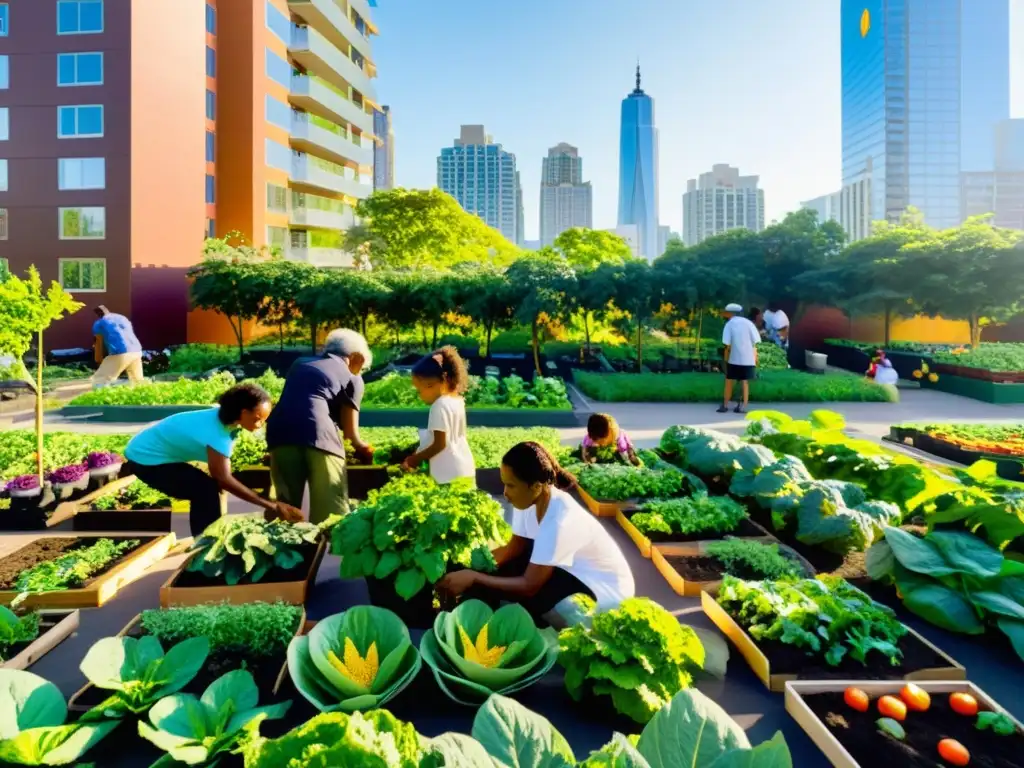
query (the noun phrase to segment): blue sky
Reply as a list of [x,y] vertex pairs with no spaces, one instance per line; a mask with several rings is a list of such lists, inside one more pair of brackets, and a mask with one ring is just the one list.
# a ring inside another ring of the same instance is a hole
[[[839,0],[379,0],[374,17],[382,35],[375,40],[379,98],[393,110],[396,139],[396,184],[425,189],[436,183],[436,159],[441,147],[450,145],[463,123],[483,123],[494,139],[516,154],[523,184],[527,239],[538,238],[540,159],[561,140],[579,147],[586,177],[594,186],[594,227],[609,228],[616,224],[620,100],[633,88],[634,68],[639,55],[645,91],[654,97],[660,137],[660,207],[662,223],[680,231],[685,182],[723,161],[761,178],[769,221],[797,207],[800,201],[836,190],[840,183],[840,97]],[[1013,102],[1014,116],[1024,117],[1024,0],[1013,0]]]

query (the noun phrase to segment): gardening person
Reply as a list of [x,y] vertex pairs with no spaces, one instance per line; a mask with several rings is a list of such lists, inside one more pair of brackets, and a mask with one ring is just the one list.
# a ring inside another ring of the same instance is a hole
[[96,357],[99,367],[92,377],[93,386],[97,388],[108,385],[125,373],[131,383],[138,383],[144,380],[142,361],[142,348],[131,323],[125,316],[110,312],[107,307],[100,305],[93,309],[98,318],[94,323],[92,329],[95,340]]
[[760,340],[760,336],[756,327],[750,320],[742,316],[742,306],[734,302],[725,307],[724,315],[727,319],[723,332],[722,342],[725,346],[724,359],[726,363],[726,379],[722,406],[717,409],[717,413],[725,413],[729,410],[728,405],[732,396],[734,382],[742,382],[742,402],[733,410],[737,413],[744,413],[749,400],[749,382],[755,375],[757,363],[757,345]]
[[778,302],[774,300],[768,303],[768,308],[763,314],[763,321],[767,339],[783,349],[789,348],[789,340],[790,320]]
[[[236,434],[240,428],[252,432],[262,428],[271,410],[271,396],[254,384],[242,384],[230,389],[221,396],[216,407],[172,415],[136,434],[127,445],[125,452],[126,463],[124,472],[135,476],[145,484],[173,499],[190,501],[190,528],[193,536],[198,536],[221,515],[221,490],[225,490],[242,500],[262,508],[272,515],[294,521],[301,519],[301,511],[283,502],[263,499],[236,479],[232,475],[230,459]],[[209,474],[192,464],[207,463]]]
[[328,334],[321,357],[297,360],[288,373],[281,397],[268,421],[266,434],[270,458],[271,479],[278,499],[301,508],[307,484],[310,490],[310,521],[318,524],[333,514],[347,514],[349,508],[344,439],[349,439],[362,463],[372,463],[373,449],[360,438],[358,423],[359,409],[365,386],[360,373],[372,364],[372,355],[365,338],[354,330],[338,329]]
[[580,505],[567,491],[575,485],[575,478],[564,470],[546,448],[535,442],[522,442],[510,449],[503,458],[500,470],[506,499],[513,505],[512,540],[492,553],[499,568],[493,575],[466,569],[449,573],[439,583],[439,588],[452,595],[480,599],[495,607],[503,600],[520,603],[540,623],[564,598],[581,593],[596,599],[598,610],[613,609],[636,592],[633,577],[624,555],[603,525]]
[[581,457],[585,463],[597,463],[599,453],[612,449],[617,457],[630,464],[638,467],[641,463],[630,439],[624,430],[620,428],[614,418],[607,414],[597,413],[590,416],[588,420],[587,431],[581,443]]

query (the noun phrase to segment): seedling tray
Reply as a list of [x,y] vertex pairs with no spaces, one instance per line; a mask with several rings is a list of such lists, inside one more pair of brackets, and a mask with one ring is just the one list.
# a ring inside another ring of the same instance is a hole
[[[685,547],[698,542],[655,542],[639,531],[629,518],[629,514],[637,510],[643,504],[642,500],[625,505],[616,510],[615,517],[620,526],[637,546],[641,554],[646,558],[652,558],[652,548],[663,548],[663,554],[670,553],[675,554],[674,547],[681,546],[685,549],[679,551],[684,554],[691,551]],[[748,517],[742,523],[739,529],[735,532],[722,535],[721,540],[727,537],[762,540],[773,542],[777,541],[768,531]]]
[[[770,691],[782,692],[787,682],[801,679],[801,674],[772,672],[769,659],[755,641],[717,601],[712,595],[704,591],[701,595],[702,608],[711,621],[726,635],[750,666],[755,674]],[[942,681],[958,681],[967,679],[965,668],[910,627],[900,644],[915,643],[925,646],[922,650],[933,653],[940,661],[935,666],[910,670],[900,673],[897,667],[892,679]],[[808,657],[808,666],[817,661]],[[821,680],[823,676],[804,678]],[[811,668],[806,674],[815,675]],[[837,670],[837,677],[843,674]]]
[[[40,538],[69,538],[98,540],[104,538],[128,539],[133,538],[141,540],[141,545],[123,558],[108,570],[89,580],[81,588],[33,594],[27,597],[24,607],[63,609],[100,607],[114,597],[121,588],[137,579],[154,564],[166,556],[175,543],[175,534],[168,533],[163,535],[139,535],[53,534]],[[0,591],[0,605],[8,605],[20,594],[13,590]]]
[[0,664],[0,669],[25,670],[41,658],[65,639],[71,636],[79,628],[80,615],[78,610],[70,611],[39,611],[40,633],[38,637],[10,658]]
[[[72,695],[68,703],[68,711],[81,713],[88,711],[98,704],[108,696],[111,692],[98,690],[89,681]],[[274,696],[278,694],[282,686],[289,676],[286,657],[276,677],[270,693]],[[142,618],[141,614],[137,614],[116,636],[123,637],[130,635],[141,625]],[[311,624],[307,621],[305,611],[303,607],[293,639],[309,631]],[[202,690],[195,691],[190,684],[185,690],[200,695]],[[261,691],[261,704],[266,704],[266,691]]]
[[234,585],[182,586],[178,584],[194,554],[187,557],[160,589],[160,607],[201,605],[208,603],[228,602],[235,605],[258,601],[269,602],[281,601],[293,605],[304,605],[326,550],[326,542],[322,540],[317,545],[305,571],[301,567],[294,569],[296,575],[302,577],[292,581],[269,581]]
[[[871,698],[873,707],[878,696],[889,694],[898,695],[903,683],[899,681],[826,681],[786,682],[784,695],[786,710],[803,729],[835,768],[868,768],[862,763],[857,761],[836,737],[808,704],[806,697],[824,693],[842,693],[848,686],[854,686],[862,690]],[[932,707],[929,711],[935,708],[937,699],[956,692],[970,693],[978,702],[980,710],[991,710],[1010,715],[983,691],[969,681],[923,681],[916,684],[932,696]],[[963,717],[966,727],[965,732],[980,741],[992,738],[1012,738],[1007,736],[995,736],[991,731],[974,733],[974,717]],[[929,713],[908,712],[904,725],[913,718],[927,717]],[[978,750],[965,743],[971,751],[971,764],[976,763]],[[904,758],[901,762],[908,764],[909,751],[901,749]],[[935,751],[933,756],[936,765],[944,764]],[[851,717],[864,717],[869,715],[851,711]],[[1022,729],[1021,723],[1011,717],[1018,729]],[[955,734],[951,732],[948,737],[956,738]],[[872,712],[870,716],[877,717],[877,713]],[[984,762],[988,765],[996,763]]]
[[[703,581],[689,580],[674,567],[668,558],[675,557],[707,557],[707,547],[713,541],[701,541],[672,545],[656,545],[652,548],[651,557],[654,566],[676,593],[682,596],[696,597],[705,592],[716,596],[721,583],[721,578]],[[812,565],[792,548],[779,544],[780,553],[800,564],[804,569],[807,576],[813,576],[816,572]],[[775,539],[770,540],[756,539],[769,543],[778,543]]]

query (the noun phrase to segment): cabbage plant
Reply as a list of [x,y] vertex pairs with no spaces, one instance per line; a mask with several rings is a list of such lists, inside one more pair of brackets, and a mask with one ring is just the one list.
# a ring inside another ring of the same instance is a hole
[[411,640],[408,629],[398,616],[389,610],[372,606],[357,606],[317,623],[308,635],[294,638],[289,645],[287,656],[290,675],[298,691],[311,703],[323,712],[365,710],[380,707],[404,689],[415,677],[422,666],[422,660]]
[[0,763],[33,766],[54,766],[74,763],[118,725],[118,720],[66,725],[67,709],[63,696],[55,685],[32,673],[19,670],[0,669]]
[[495,611],[480,600],[468,600],[459,605],[454,611],[441,613],[435,620],[433,629],[424,634],[420,646],[422,657],[432,671],[439,686],[450,698],[461,704],[474,705],[481,703],[494,693],[506,695],[530,686],[546,674],[556,662],[559,653],[557,633],[552,629],[539,630],[530,615],[520,604],[508,604]]
[[174,694],[160,699],[149,711],[149,723],[143,720],[138,723],[138,734],[167,753],[156,765],[174,765],[180,763],[213,767],[230,751],[236,747],[246,730],[255,729],[262,720],[282,718],[291,706],[290,701],[263,707],[257,707],[259,692],[250,672],[242,669],[227,673],[209,685],[200,698],[190,694]]

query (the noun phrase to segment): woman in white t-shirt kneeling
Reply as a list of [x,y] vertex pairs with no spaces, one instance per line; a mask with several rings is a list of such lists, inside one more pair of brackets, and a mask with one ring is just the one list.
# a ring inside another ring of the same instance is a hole
[[502,601],[521,603],[539,623],[564,598],[580,593],[594,597],[599,611],[611,609],[635,594],[634,580],[628,564],[619,547],[598,519],[587,512],[567,491],[575,486],[575,478],[563,469],[545,448],[536,442],[523,442],[510,449],[502,459],[501,474],[506,499],[514,506],[511,542],[493,551],[499,570],[494,575],[467,570],[450,573],[439,584],[450,594],[480,599],[496,607]]

